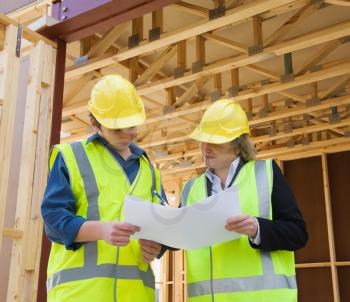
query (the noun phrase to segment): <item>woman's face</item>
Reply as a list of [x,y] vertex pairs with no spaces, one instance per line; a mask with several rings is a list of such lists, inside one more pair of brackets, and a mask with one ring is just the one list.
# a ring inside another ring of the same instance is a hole
[[101,127],[99,133],[102,137],[108,141],[108,143],[112,145],[116,150],[116,151],[121,152],[126,151],[131,143],[132,143],[136,140],[137,134],[137,127],[134,127],[122,129],[114,129],[116,130],[106,128],[102,126]]
[[231,142],[223,144],[212,144],[201,142],[200,147],[205,164],[209,168],[214,170],[217,169],[221,169],[228,168],[232,162],[237,156]]

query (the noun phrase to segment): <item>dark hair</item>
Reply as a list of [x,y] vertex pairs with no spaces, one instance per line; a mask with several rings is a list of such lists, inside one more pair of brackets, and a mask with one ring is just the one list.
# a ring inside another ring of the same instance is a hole
[[89,115],[90,121],[92,126],[97,128],[100,129],[101,129],[101,125],[98,121],[91,112]]

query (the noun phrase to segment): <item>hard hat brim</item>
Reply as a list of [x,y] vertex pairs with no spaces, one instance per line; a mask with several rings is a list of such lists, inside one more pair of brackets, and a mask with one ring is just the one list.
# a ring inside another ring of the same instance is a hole
[[243,134],[247,134],[250,135],[250,133],[249,129],[242,129],[241,131],[237,131],[231,134],[223,136],[219,135],[211,134],[206,133],[201,130],[199,126],[198,125],[190,135],[189,137],[195,140],[202,142],[213,144],[222,144],[227,143],[232,141],[236,138]]
[[94,115],[94,110],[91,108],[89,108],[90,111],[94,116],[99,123],[104,127],[110,129],[122,129],[134,127],[144,124],[145,120],[145,114],[141,113],[126,117],[122,118],[102,118],[98,117],[98,114]]

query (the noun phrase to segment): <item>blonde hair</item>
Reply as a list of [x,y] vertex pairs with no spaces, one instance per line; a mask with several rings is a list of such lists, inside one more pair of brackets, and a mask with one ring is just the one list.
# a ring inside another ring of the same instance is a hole
[[248,134],[242,134],[242,135],[238,137],[231,142],[236,153],[239,156],[245,161],[255,160],[256,155],[256,151],[254,146],[250,139]]

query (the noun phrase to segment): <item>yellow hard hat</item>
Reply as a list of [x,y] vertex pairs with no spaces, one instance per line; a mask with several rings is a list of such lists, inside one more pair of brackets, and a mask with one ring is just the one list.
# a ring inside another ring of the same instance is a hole
[[120,129],[133,127],[144,123],[145,119],[145,111],[143,103],[137,94],[135,87],[127,80],[118,75],[107,75],[97,82],[93,88],[91,94],[91,98],[88,103],[88,109],[102,126],[111,129]]
[[223,144],[231,141],[243,134],[250,134],[247,116],[239,103],[231,99],[223,99],[215,102],[206,110],[199,124],[191,134],[190,137],[196,140],[203,142],[215,144]]

